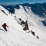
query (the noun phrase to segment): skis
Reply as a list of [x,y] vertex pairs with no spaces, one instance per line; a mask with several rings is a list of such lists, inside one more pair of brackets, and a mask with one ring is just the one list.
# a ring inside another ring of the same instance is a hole
[[4,30],[0,28],[0,30],[4,31]]
[[4,29],[0,28],[0,30],[5,31]]

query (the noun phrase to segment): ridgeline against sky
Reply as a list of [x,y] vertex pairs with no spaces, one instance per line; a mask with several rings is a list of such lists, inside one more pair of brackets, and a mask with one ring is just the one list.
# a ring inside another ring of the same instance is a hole
[[46,2],[46,0],[0,0],[0,3],[5,3],[3,4],[8,3],[8,4],[11,3],[15,4],[18,3],[41,3]]

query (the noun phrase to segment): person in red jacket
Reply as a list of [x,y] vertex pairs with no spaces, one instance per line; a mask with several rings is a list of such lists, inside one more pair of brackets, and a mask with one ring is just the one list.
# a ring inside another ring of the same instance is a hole
[[8,27],[6,23],[5,23],[1,26],[3,27],[5,31],[7,31],[6,27]]

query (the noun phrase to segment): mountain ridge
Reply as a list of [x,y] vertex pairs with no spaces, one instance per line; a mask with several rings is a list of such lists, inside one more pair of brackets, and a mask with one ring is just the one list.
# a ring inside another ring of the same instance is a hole
[[[24,8],[24,6],[29,7],[31,7],[32,12],[35,14],[39,15],[41,17],[45,17],[46,18],[45,14],[46,16],[46,3],[35,3],[33,4],[25,3],[23,4],[15,4],[11,5],[13,4],[9,5],[1,5],[5,8],[10,12],[14,14],[14,9],[17,8],[15,9],[20,9],[20,6],[19,5],[23,6]],[[10,9],[8,9],[8,8],[9,8]]]

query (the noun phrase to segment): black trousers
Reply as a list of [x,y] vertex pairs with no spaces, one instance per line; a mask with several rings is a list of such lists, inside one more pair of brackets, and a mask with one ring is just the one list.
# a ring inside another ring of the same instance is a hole
[[4,28],[5,31],[8,31],[6,30],[8,29]]

